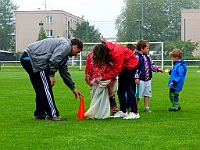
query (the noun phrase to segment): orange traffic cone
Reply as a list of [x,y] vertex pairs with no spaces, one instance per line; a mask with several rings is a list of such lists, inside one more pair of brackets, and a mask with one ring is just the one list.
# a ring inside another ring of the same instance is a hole
[[80,102],[79,107],[78,114],[77,118],[82,120],[87,118],[86,117],[84,114],[85,114],[84,100],[84,98],[82,97],[80,97]]

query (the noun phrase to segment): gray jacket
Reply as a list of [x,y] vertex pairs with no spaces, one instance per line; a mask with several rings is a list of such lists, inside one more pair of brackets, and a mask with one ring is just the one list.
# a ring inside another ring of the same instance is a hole
[[50,72],[50,76],[53,77],[57,71],[58,69],[60,74],[65,84],[72,90],[75,88],[75,84],[72,80],[70,73],[68,71],[67,63],[68,57],[70,53],[72,50],[72,45],[70,40],[66,38],[62,37],[60,38],[49,38],[39,41],[32,43],[29,45],[28,46],[25,50],[30,58],[31,64],[32,64],[33,72],[37,72],[45,70],[47,68],[49,68]]

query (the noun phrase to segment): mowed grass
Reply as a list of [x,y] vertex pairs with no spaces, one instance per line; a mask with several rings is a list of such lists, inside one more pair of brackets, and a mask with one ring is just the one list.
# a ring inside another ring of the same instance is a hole
[[[183,90],[180,94],[180,102],[182,109],[178,112],[168,112],[166,108],[170,107],[170,102],[168,97],[169,89],[166,85],[170,76],[166,73],[153,73],[152,85],[153,95],[150,101],[150,107],[153,113],[143,113],[143,100],[140,101],[139,106],[141,118],[136,120],[123,120],[123,118],[99,120],[77,120],[77,116],[79,104],[79,100],[75,100],[72,93],[64,84],[58,73],[56,75],[57,81],[55,86],[53,87],[55,99],[60,115],[67,118],[66,122],[38,120],[37,121],[33,120],[33,112],[35,109],[35,94],[26,72],[21,68],[1,68],[0,73],[0,149],[3,150],[11,149],[28,150],[41,150],[45,149],[52,150],[79,150],[131,150],[148,150],[146,149],[159,150],[163,149],[172,150],[200,150],[200,102],[200,74],[197,73],[198,68],[189,68],[188,71]],[[69,68],[72,77],[75,82],[77,87],[82,93],[85,99],[85,108],[88,109],[91,101],[89,89],[84,80],[84,70],[81,71],[77,68]]]

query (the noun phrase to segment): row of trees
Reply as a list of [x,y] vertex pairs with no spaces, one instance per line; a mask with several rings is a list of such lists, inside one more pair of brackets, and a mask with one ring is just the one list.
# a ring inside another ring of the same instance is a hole
[[[167,52],[165,57],[168,57],[168,52],[175,48],[179,48],[183,50],[184,42],[180,40],[181,34],[181,9],[200,9],[200,0],[179,0],[181,1],[173,0],[147,0],[149,1],[143,0],[124,0],[125,4],[123,8],[121,13],[116,20],[116,28],[118,29],[117,36],[117,41],[123,42],[124,41],[135,41],[141,38],[141,37],[138,37],[140,31],[142,38],[151,41],[160,41],[164,42],[164,51]],[[189,39],[186,44],[187,48],[187,58],[191,58],[193,51],[197,49],[199,42],[192,42]]]
[[[147,0],[149,1],[141,0],[124,0],[124,6],[121,13],[117,18],[115,22],[116,27],[117,31],[117,42],[129,42],[136,41],[140,39],[145,39],[152,42],[156,42],[160,41],[164,42],[164,52],[165,50],[164,57],[167,58],[168,56],[168,52],[175,48],[184,49],[184,43],[186,46],[187,50],[186,55],[188,59],[191,59],[193,51],[197,50],[199,42],[193,42],[189,40],[185,43],[181,40],[181,9],[200,9],[200,0],[183,0],[179,1],[175,0]],[[81,24],[77,24],[77,29],[72,31],[74,36],[81,39],[85,42],[100,42],[103,38],[97,29],[95,30],[94,26],[88,26],[89,22],[85,22]],[[160,46],[153,46],[153,51],[160,51]],[[87,38],[87,27],[89,32]]]
[[[125,0],[125,5],[122,10],[122,12],[118,17],[116,20],[116,26],[118,30],[117,37],[119,42],[120,41],[134,41],[138,39],[137,34],[138,36],[138,22],[136,21],[143,21],[143,24],[141,27],[143,31],[143,38],[148,40],[151,41],[169,41],[180,40],[180,32],[181,14],[181,10],[184,9],[199,9],[200,5],[199,0],[178,0],[180,1],[174,0],[147,0],[149,1],[143,0]],[[143,20],[142,19],[142,9],[143,11]],[[143,3],[143,10],[142,7],[142,1]]]
[[97,28],[96,30],[94,24],[93,26],[89,25],[89,22],[87,21],[82,23],[80,24],[81,23],[77,23],[76,28],[77,26],[76,30],[71,29],[74,37],[81,39],[83,42],[87,42],[94,43],[99,42],[101,41],[103,37]]

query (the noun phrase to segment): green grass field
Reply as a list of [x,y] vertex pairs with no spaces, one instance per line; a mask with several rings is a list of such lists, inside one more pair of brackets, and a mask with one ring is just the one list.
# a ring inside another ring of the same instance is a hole
[[[76,149],[85,150],[148,150],[200,150],[200,103],[199,105],[200,98],[200,74],[197,73],[198,68],[189,68],[188,71],[183,90],[180,94],[180,102],[182,110],[178,112],[168,112],[166,108],[170,107],[170,102],[168,96],[169,89],[166,85],[170,76],[166,73],[153,73],[152,85],[153,95],[150,101],[150,107],[153,113],[143,113],[143,100],[139,102],[140,116],[142,118],[135,120],[123,120],[123,118],[99,120],[80,120],[76,119],[79,105],[79,100],[75,100],[72,93],[64,84],[58,73],[56,74],[57,80],[56,85],[53,87],[55,99],[58,109],[62,117],[67,117],[67,121],[63,122],[55,121],[33,120],[33,112],[35,108],[35,104],[34,97],[35,95],[27,74],[22,68],[8,68],[2,67],[0,71],[0,130],[0,150],[11,150],[15,149],[24,150],[41,150],[45,149],[52,150],[78,150]],[[69,68],[73,79],[75,81],[77,88],[81,91],[85,98],[85,108],[88,109],[90,102],[90,96],[89,89],[84,80],[84,71],[81,71],[77,68]]]

